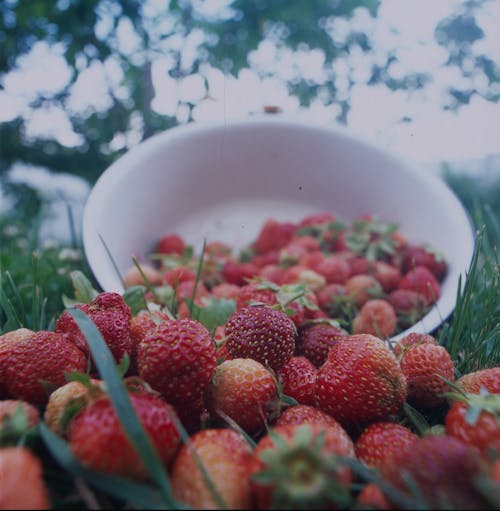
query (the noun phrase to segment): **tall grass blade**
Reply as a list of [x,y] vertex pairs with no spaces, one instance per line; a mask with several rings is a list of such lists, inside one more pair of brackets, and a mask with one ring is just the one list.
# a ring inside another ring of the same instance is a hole
[[169,509],[175,509],[176,505],[172,493],[171,487],[164,467],[142,426],[135,412],[117,366],[111,353],[94,322],[82,311],[78,309],[67,309],[77,323],[86,339],[100,375],[105,382],[112,403],[116,413],[127,435],[143,461],[152,479],[158,486],[163,496],[165,507]]

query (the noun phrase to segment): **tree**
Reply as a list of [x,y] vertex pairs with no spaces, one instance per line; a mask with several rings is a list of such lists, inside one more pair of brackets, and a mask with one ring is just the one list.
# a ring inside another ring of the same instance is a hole
[[[370,34],[356,27],[355,19],[361,15],[376,19],[380,2],[376,0],[295,0],[229,0],[215,11],[203,0],[166,0],[160,3],[137,0],[60,0],[49,2],[42,0],[4,0],[0,5],[0,94],[8,78],[35,48],[45,45],[65,62],[67,80],[56,90],[39,90],[28,101],[28,110],[0,123],[0,176],[4,176],[15,162],[46,167],[55,172],[65,172],[81,176],[93,183],[108,165],[131,146],[157,132],[192,119],[196,103],[177,98],[177,112],[173,115],[164,115],[154,110],[152,103],[155,94],[152,69],[158,58],[167,58],[169,77],[179,81],[196,73],[203,78],[206,94],[210,95],[209,70],[217,69],[226,75],[237,76],[244,69],[252,66],[263,76],[273,74],[275,67],[260,67],[251,60],[264,47],[272,49],[276,60],[285,54],[294,57],[313,53],[322,60],[322,74],[318,77],[304,76],[299,68],[284,79],[290,92],[304,107],[319,99],[325,104],[338,105],[338,121],[345,122],[349,106],[349,91],[356,82],[354,74],[348,70],[339,81],[338,62],[347,62],[353,53],[371,56],[374,49]],[[436,30],[437,41],[450,52],[447,66],[456,66],[470,81],[470,88],[450,87],[446,108],[456,108],[469,101],[472,95],[479,94],[491,101],[498,101],[499,65],[492,58],[475,53],[474,44],[484,35],[474,16],[487,0],[470,0],[463,3],[454,15],[442,21]],[[423,73],[410,73],[396,78],[391,75],[391,66],[398,58],[395,48],[377,59],[368,60],[369,71],[368,84],[384,84],[393,89],[422,89],[433,78]],[[65,113],[75,141],[68,145],[51,136],[30,136],[27,127],[30,113],[49,109]],[[75,90],[92,69],[100,69],[107,80],[99,103],[76,110],[72,102]],[[487,86],[479,90],[471,79],[479,74],[486,76]],[[124,44],[123,33],[128,33],[131,44]]]

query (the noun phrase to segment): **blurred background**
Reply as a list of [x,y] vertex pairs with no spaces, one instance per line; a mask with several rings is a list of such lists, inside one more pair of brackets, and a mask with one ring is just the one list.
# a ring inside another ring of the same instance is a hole
[[0,228],[2,243],[21,229],[35,227],[37,241],[55,239],[78,246],[83,205],[93,183],[116,158],[145,138],[181,123],[228,120],[263,114],[267,107],[275,107],[284,115],[328,125],[342,125],[358,135],[388,149],[428,172],[439,172],[467,203],[478,190],[498,207],[500,183],[500,2],[496,0],[346,0],[121,0],[1,0],[0,5]]

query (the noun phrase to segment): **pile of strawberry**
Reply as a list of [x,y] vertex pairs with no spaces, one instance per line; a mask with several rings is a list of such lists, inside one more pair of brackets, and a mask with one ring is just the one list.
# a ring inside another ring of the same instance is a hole
[[[73,309],[84,314],[94,323],[121,375],[126,394],[168,478],[178,508],[209,509],[498,509],[500,477],[500,367],[480,368],[466,375],[456,375],[455,361],[433,335],[412,332],[394,343],[373,332],[350,332],[328,316],[314,300],[316,270],[306,286],[303,280],[278,283],[269,277],[254,280],[255,274],[243,276],[242,268],[271,253],[254,247],[247,263],[233,261],[222,244],[206,245],[202,263],[192,269],[182,240],[168,236],[161,260],[162,269],[136,266],[128,275],[128,286],[124,294],[88,291],[88,280],[76,279]],[[155,478],[125,432],[111,398],[111,385],[100,373],[102,350],[97,352],[69,309],[60,314],[52,331],[13,330],[0,337],[0,509],[49,509],[60,495],[46,481],[46,461],[24,441],[37,428],[49,428],[68,448],[79,463],[95,472],[153,486]],[[289,237],[283,225],[271,222],[261,232],[274,232],[267,240]],[[104,501],[125,509],[131,504],[117,499]],[[311,239],[330,239],[330,227]],[[310,239],[293,234],[284,246],[293,240]],[[301,277],[308,269],[295,264]],[[400,246],[405,243],[391,231]],[[279,267],[272,262],[260,268]],[[312,222],[316,226],[333,222]]]
[[[384,339],[396,335],[413,325],[429,311],[439,298],[448,267],[444,257],[428,245],[409,243],[394,223],[383,223],[376,216],[366,215],[348,224],[325,212],[307,216],[297,223],[283,222],[271,219],[265,222],[255,240],[237,255],[229,245],[217,241],[207,242],[201,257],[194,255],[192,250],[178,234],[166,235],[158,241],[151,256],[151,263],[131,267],[124,277],[126,286],[148,282],[153,291],[153,298],[161,304],[169,306],[178,316],[186,317],[189,311],[184,299],[194,299],[196,305],[202,307],[212,298],[227,298],[239,303],[253,301],[272,303],[279,301],[296,310],[293,319],[298,327],[302,321],[329,317],[350,334],[369,333]],[[201,270],[198,281],[196,277],[201,262]]]

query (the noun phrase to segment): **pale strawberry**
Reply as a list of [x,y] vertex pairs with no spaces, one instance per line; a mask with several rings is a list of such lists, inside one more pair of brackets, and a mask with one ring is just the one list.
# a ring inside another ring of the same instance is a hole
[[359,275],[354,275],[349,278],[344,285],[347,297],[352,298],[358,308],[362,307],[370,299],[380,298],[383,293],[382,287],[374,276],[366,274],[357,274]]
[[44,479],[43,466],[42,461],[28,447],[6,447],[0,449],[0,509],[4,510],[25,509],[42,510],[51,509],[50,492]]
[[208,428],[191,435],[188,443],[183,444],[176,455],[170,471],[170,479],[175,498],[192,509],[220,509],[221,503],[210,490],[199,466],[199,461],[208,475],[216,493],[228,509],[250,509],[252,504],[248,468],[252,449],[243,437],[231,429],[222,429]]
[[362,306],[358,313],[354,318],[352,322],[352,330],[353,334],[368,333],[383,339],[388,338],[395,333],[397,326],[397,317],[393,307],[390,303],[383,299],[370,299]]

